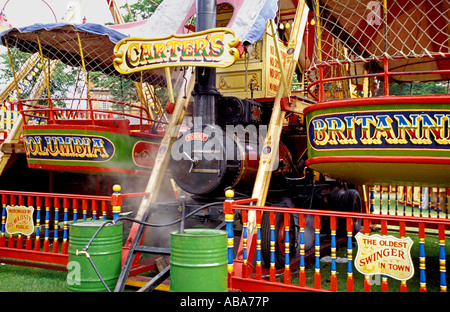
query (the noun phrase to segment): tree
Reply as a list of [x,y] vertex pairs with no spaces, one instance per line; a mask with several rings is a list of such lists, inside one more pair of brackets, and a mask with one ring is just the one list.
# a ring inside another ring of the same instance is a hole
[[[69,86],[75,86],[77,74],[77,69],[63,65],[63,63],[59,62],[56,67],[49,84],[50,90],[50,94],[55,97],[63,98],[72,96],[73,89]],[[13,66],[16,73],[31,55],[31,54],[13,48],[11,51],[11,57],[13,62],[12,66],[9,58],[8,53],[0,54],[0,65],[3,69],[0,73],[0,79],[3,81],[10,81],[13,77],[12,67]],[[38,63],[22,81],[17,81],[20,88],[20,99],[27,99],[33,87],[42,71],[44,67],[40,61]],[[47,61],[44,65],[48,65]],[[45,98],[46,94],[43,95]]]
[[130,5],[126,4],[120,8],[125,9],[128,13],[123,16],[124,22],[129,22],[146,19],[150,17],[159,5],[163,0],[139,0],[135,3]]
[[389,95],[418,95],[439,94],[446,94],[448,91],[448,82],[437,82],[433,81],[429,82],[423,82],[419,81],[419,82],[395,83],[390,84],[389,89]]

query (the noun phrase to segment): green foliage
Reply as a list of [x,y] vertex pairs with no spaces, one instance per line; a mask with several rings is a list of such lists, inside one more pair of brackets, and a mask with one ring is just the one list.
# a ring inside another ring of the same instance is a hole
[[93,85],[99,88],[109,89],[110,97],[111,100],[126,102],[130,103],[140,101],[133,81],[119,77],[113,76],[107,76],[99,72],[90,72],[90,80]]
[[419,95],[442,94],[447,94],[448,90],[448,82],[413,82],[411,83],[400,83],[402,84],[396,83],[390,84],[389,89],[389,95]]
[[146,19],[150,17],[156,9],[157,7],[163,0],[138,0],[137,2],[128,6],[127,4],[123,5],[121,8],[126,10],[128,13],[123,16],[125,22],[129,22],[134,21]]
[[0,264],[0,292],[66,292],[66,280],[67,272],[63,271],[58,271],[47,269],[42,269],[30,267],[5,264]]
[[[49,83],[51,97],[60,97],[58,98],[72,97],[73,88],[70,88],[75,85],[78,74],[78,70],[67,66],[60,62],[59,61]],[[20,82],[20,97],[24,99],[28,98],[36,80],[42,72],[43,68],[47,68],[49,62],[45,62],[44,67],[39,61],[39,68],[37,64],[27,76],[26,79],[29,83]],[[11,63],[7,52],[0,55],[0,66],[5,69],[0,72],[0,79],[6,82],[13,79],[13,73]],[[13,63],[14,70],[16,74],[31,55],[30,53],[22,52],[16,49],[11,49],[11,56]],[[42,96],[47,97],[47,89]],[[35,71],[35,76],[30,74]]]

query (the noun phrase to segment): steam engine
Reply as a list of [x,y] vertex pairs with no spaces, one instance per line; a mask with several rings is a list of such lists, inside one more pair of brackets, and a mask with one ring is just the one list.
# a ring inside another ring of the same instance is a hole
[[[216,77],[215,67],[196,68],[196,81],[192,95],[194,99],[192,117],[193,125],[172,145],[170,165],[172,176],[178,186],[190,195],[186,203],[186,210],[193,210],[202,204],[214,202],[215,197],[218,202],[223,202],[225,190],[231,187],[237,196],[250,197],[253,190],[261,153],[269,152],[263,149],[263,143],[271,113],[273,103],[262,102],[221,95],[215,87]],[[338,181],[326,180],[303,166],[306,156],[306,134],[302,116],[293,114],[288,117],[289,123],[283,127],[278,150],[278,158],[273,167],[266,205],[313,208],[318,209],[333,209],[352,210],[361,208],[359,196],[355,190],[346,190],[346,185]],[[197,1],[197,31],[216,27],[215,1]],[[205,222],[213,219],[221,221],[222,203],[196,214]],[[314,240],[313,222],[307,217],[305,230],[306,238],[306,248],[313,246]],[[298,242],[296,229],[298,222],[291,219],[291,242]],[[262,227],[262,235],[270,229],[268,214],[263,214]],[[276,250],[276,266],[284,265],[283,250]],[[263,261],[267,263],[270,247],[262,245]],[[277,218],[277,227],[281,228],[284,221],[281,214]],[[291,248],[298,247],[293,243]]]
[[[268,106],[252,100],[220,95],[216,88],[216,69],[212,67],[197,67],[193,94],[193,126],[178,139],[172,147],[170,165],[172,175],[178,186],[188,193],[205,198],[210,198],[214,196],[223,196],[225,188],[229,187],[248,196],[251,191],[259,163],[259,154],[268,151],[260,150],[271,113],[271,102]],[[275,166],[272,176],[273,184],[279,184],[280,188],[287,180],[281,178],[295,173],[297,178],[302,169],[297,167],[290,152],[286,145],[280,142],[279,151],[279,161]],[[217,14],[215,1],[205,0],[199,0],[196,9],[197,13],[196,30],[201,31],[216,27],[216,20]]]
[[[255,101],[233,97],[218,96],[216,102],[217,124],[199,125],[203,118],[194,120],[194,127],[187,131],[183,135],[173,146],[170,166],[174,179],[181,188],[191,194],[207,196],[223,196],[226,188],[230,187],[239,193],[250,195],[259,164],[259,158],[262,148],[265,132],[267,130],[265,117],[270,116],[269,108]],[[281,187],[283,183],[283,177],[298,173],[289,150],[281,141],[279,147],[279,161],[273,172],[273,181]]]

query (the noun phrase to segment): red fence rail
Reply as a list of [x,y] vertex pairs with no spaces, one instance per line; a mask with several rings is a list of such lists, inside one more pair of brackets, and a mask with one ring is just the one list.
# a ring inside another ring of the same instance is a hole
[[[66,270],[68,259],[68,244],[70,224],[79,220],[87,220],[116,219],[119,215],[123,199],[130,197],[141,197],[149,194],[143,193],[120,194],[120,186],[114,185],[112,196],[103,196],[34,192],[8,191],[0,190],[2,206],[2,219],[0,235],[0,256],[1,262],[61,270]],[[13,207],[28,206],[34,207],[33,219],[35,228],[32,234],[28,235],[16,234],[8,234],[7,227],[7,206]]]
[[[51,124],[60,123],[69,120],[88,121],[93,124],[100,120],[104,119],[129,120],[131,129],[142,131],[147,130],[153,126],[159,127],[163,127],[167,122],[152,119],[148,109],[142,106],[106,99],[89,98],[89,99],[51,98],[42,98],[38,99],[24,99],[17,102],[18,107],[20,112],[30,125]],[[94,107],[101,104],[109,108]],[[15,103],[10,105],[17,105]]]
[[[255,199],[235,200],[229,199],[223,203],[228,235],[228,267],[230,287],[247,291],[365,291],[447,291],[446,272],[446,231],[450,226],[450,220],[446,218],[425,217],[331,211],[278,207],[263,207],[248,205],[257,201]],[[364,275],[354,271],[354,260],[357,250],[355,239],[354,225],[356,221],[361,222],[361,233],[368,235],[375,230],[383,236],[394,235],[403,238],[410,235],[417,235],[416,245],[411,254],[416,272],[409,281],[399,281],[383,275]],[[262,218],[264,214],[270,214],[270,263],[264,267],[261,258],[261,245],[265,238],[261,236]],[[284,251],[285,267],[277,270],[275,262],[276,233],[283,233],[285,247]],[[240,245],[233,258],[234,232],[233,225],[235,212],[241,216],[243,225]],[[291,257],[291,237],[290,233],[292,216],[295,216],[299,234],[299,250]],[[305,230],[307,226],[305,222],[309,217],[313,222],[314,245],[309,251],[305,247]],[[276,214],[282,215],[284,222],[284,230],[276,227]],[[337,269],[338,251],[344,256],[340,258],[346,264],[346,268]],[[252,233],[249,215],[255,213],[255,225]],[[437,260],[431,255],[427,257],[425,250],[431,250],[435,250]],[[329,223],[329,230],[325,233],[322,221]],[[330,262],[324,265],[321,261],[327,254]],[[343,230],[345,235],[338,236]]]

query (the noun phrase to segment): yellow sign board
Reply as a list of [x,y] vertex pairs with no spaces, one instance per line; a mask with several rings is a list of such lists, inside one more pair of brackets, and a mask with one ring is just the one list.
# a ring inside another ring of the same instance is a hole
[[268,72],[267,79],[268,79],[267,84],[267,92],[272,96],[276,96],[281,79],[281,72],[280,68],[283,66],[287,55],[287,50],[285,46],[278,41],[277,42],[281,60],[283,64],[279,64],[276,52],[275,44],[271,35],[267,35],[267,58],[268,62],[267,63]]
[[34,224],[33,215],[34,209],[33,207],[17,206],[12,207],[8,205],[6,208],[7,213],[6,226],[6,232],[9,234],[18,234],[31,235],[34,230]]
[[236,47],[239,41],[232,30],[227,28],[215,28],[204,31],[185,35],[171,35],[167,37],[158,39],[128,38],[123,39],[116,44],[114,51],[114,65],[116,70],[121,73],[125,74],[157,68],[179,66],[227,67],[230,66],[239,58],[239,53]]
[[382,274],[400,280],[407,280],[414,275],[414,267],[411,258],[410,252],[413,241],[409,237],[401,239],[390,236],[382,236],[378,234],[372,235],[366,235],[359,233],[355,236],[358,246],[358,252],[355,261],[355,267],[362,274],[367,275]]

